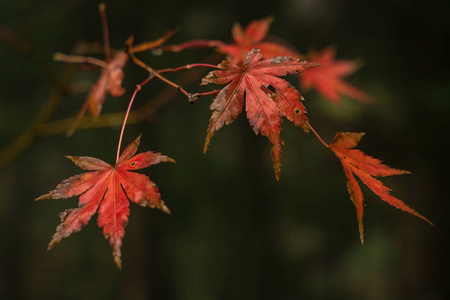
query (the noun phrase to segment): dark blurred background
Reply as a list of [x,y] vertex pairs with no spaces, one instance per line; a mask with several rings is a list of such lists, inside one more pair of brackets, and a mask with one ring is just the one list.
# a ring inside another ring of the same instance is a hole
[[[244,115],[215,134],[206,156],[202,152],[212,97],[201,98],[192,106],[183,95],[177,94],[146,122],[127,126],[123,143],[127,144],[143,132],[140,150],[161,152],[177,160],[177,164],[160,164],[143,170],[158,186],[163,198],[174,214],[167,216],[160,211],[131,205],[131,214],[123,245],[123,268],[120,272],[113,262],[110,246],[104,239],[94,217],[88,226],[47,252],[46,247],[59,221],[57,214],[65,209],[77,206],[77,199],[32,201],[55,187],[61,180],[82,172],[62,155],[87,155],[114,162],[120,126],[79,130],[70,138],[57,134],[40,138],[22,154],[0,169],[0,299],[290,299],[449,299],[449,211],[448,150],[450,77],[448,70],[449,39],[448,0],[427,1],[287,0],[266,2],[256,1],[133,1],[106,1],[112,47],[120,48],[131,33],[137,42],[154,40],[170,29],[180,27],[180,32],[168,42],[179,43],[193,39],[218,39],[231,42],[231,26],[237,21],[244,25],[252,20],[272,15],[276,18],[269,32],[288,41],[303,53],[333,45],[339,58],[361,58],[365,66],[346,80],[377,98],[375,105],[366,105],[345,97],[341,106],[335,107],[314,91],[304,93],[311,123],[328,143],[338,131],[367,132],[358,148],[394,167],[410,170],[413,174],[382,179],[394,194],[435,223],[436,228],[383,202],[365,187],[365,246],[360,245],[354,207],[349,199],[345,177],[338,159],[320,144],[312,134],[306,135],[288,121],[283,123],[282,173],[279,183],[274,179],[268,138],[254,135]],[[70,53],[78,42],[101,42],[102,34],[97,1],[44,1],[2,0],[0,4],[0,24],[4,36],[0,45],[0,148],[5,147],[30,126],[44,104],[56,89],[47,68],[53,68],[59,79],[67,64],[52,62],[53,52]],[[156,56],[146,53],[138,56],[155,68],[173,67],[200,61],[213,51],[202,49]],[[125,111],[135,84],[145,79],[146,73],[130,63],[125,69],[126,94],[119,98],[106,97],[103,114]],[[50,120],[58,120],[73,116],[85,100],[86,92],[64,97]],[[79,90],[85,90],[99,75],[98,71],[90,72],[75,66],[72,84]],[[156,81],[147,85],[138,95],[134,108],[144,105],[167,86]],[[202,91],[198,75],[186,90]],[[6,29],[13,31],[22,42],[5,35]],[[174,80],[190,71],[167,76]]]

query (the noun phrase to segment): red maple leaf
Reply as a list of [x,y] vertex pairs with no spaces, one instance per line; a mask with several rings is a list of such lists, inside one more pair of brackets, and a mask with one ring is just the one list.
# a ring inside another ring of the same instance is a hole
[[315,68],[308,70],[300,75],[301,86],[307,89],[313,87],[323,96],[331,102],[335,104],[340,103],[342,93],[362,102],[369,102],[373,101],[373,97],[369,95],[343,81],[342,78],[355,72],[359,68],[359,64],[355,61],[351,61],[342,59],[335,59],[335,51],[332,47],[324,48],[320,53],[310,52],[307,58],[323,65],[319,68]]
[[103,234],[109,241],[113,251],[114,262],[121,268],[121,248],[126,226],[130,212],[129,207],[129,200],[142,206],[160,209],[167,213],[171,213],[163,202],[156,186],[147,176],[129,171],[140,169],[162,162],[175,162],[174,160],[166,156],[148,151],[135,155],[140,141],[140,136],[134,141],[128,145],[114,166],[96,158],[80,156],[67,156],[79,167],[90,172],[80,174],[69,178],[61,182],[55,189],[35,200],[50,199],[59,199],[79,196],[79,208],[67,209],[59,215],[62,222],[57,228],[49,245],[48,250],[52,249],[61,239],[81,230],[89,221],[98,210],[98,226],[103,228]]
[[228,44],[218,40],[193,40],[177,45],[173,45],[162,47],[161,50],[177,52],[187,49],[211,47],[216,48],[217,51],[227,55],[227,60],[233,64],[242,66],[245,58],[249,51],[255,48],[260,49],[260,53],[266,58],[278,56],[302,57],[295,49],[295,48],[280,38],[272,36],[268,38],[267,35],[270,25],[273,20],[273,17],[266,17],[268,18],[252,21],[244,30],[239,23],[234,23],[232,30],[232,34],[235,44]]
[[[227,60],[232,64],[238,65],[242,66],[245,58],[248,52],[255,48],[259,49],[266,59],[271,57],[280,56],[287,56],[291,57],[304,58],[305,56],[301,54],[291,45],[280,38],[275,36],[267,36],[273,17],[266,17],[268,18],[253,21],[244,29],[237,22],[232,29],[232,35],[234,40],[234,44],[228,44],[218,40],[195,40],[186,42],[179,45],[175,45],[163,47],[162,50],[178,52],[185,49],[194,48],[214,47],[217,51],[227,55]],[[342,78],[353,73],[359,68],[359,64],[355,61],[350,61],[341,59],[335,60],[335,51],[331,48],[325,48],[320,54],[313,53],[309,53],[308,60],[317,62],[324,65],[319,68],[314,68],[304,72],[300,78],[300,82],[308,89],[312,87],[316,88],[319,93],[331,102],[336,104],[340,102],[340,92],[363,102],[370,102],[374,100],[371,96],[344,82]]]
[[266,58],[278,56],[287,56],[300,58],[301,56],[294,48],[278,38],[274,38],[274,41],[266,39],[268,31],[273,20],[273,17],[268,17],[264,19],[252,21],[244,30],[239,23],[235,23],[232,29],[232,34],[235,44],[229,44],[217,43],[217,49],[218,51],[228,55],[227,59],[231,64],[242,65],[247,54],[250,51],[254,48],[260,49],[260,53]]
[[218,66],[221,70],[210,72],[202,81],[202,85],[210,83],[221,84],[227,84],[218,94],[209,108],[213,111],[208,128],[206,140],[204,147],[205,152],[215,132],[220,129],[223,125],[232,123],[241,112],[244,106],[244,99],[248,119],[255,133],[265,135],[273,145],[272,150],[272,156],[276,179],[279,180],[281,148],[282,141],[280,137],[281,125],[281,115],[285,117],[296,125],[301,126],[304,131],[308,131],[308,126],[305,107],[300,101],[304,98],[290,83],[283,79],[277,77],[296,72],[300,72],[318,64],[311,62],[301,61],[297,58],[285,57],[276,57],[266,60],[262,59],[263,55],[259,53],[259,49],[253,49],[247,56],[242,67],[224,60]]
[[391,168],[384,164],[379,160],[365,154],[361,151],[353,148],[358,144],[364,133],[338,132],[330,146],[331,150],[335,153],[342,163],[345,174],[348,179],[347,185],[351,200],[355,206],[359,228],[361,243],[364,241],[363,224],[363,217],[364,209],[363,204],[364,200],[362,192],[354,175],[355,175],[378,196],[384,201],[395,207],[418,217],[433,225],[430,221],[417,212],[406,205],[405,203],[389,194],[390,189],[382,184],[384,183],[373,177],[407,174],[411,172]]

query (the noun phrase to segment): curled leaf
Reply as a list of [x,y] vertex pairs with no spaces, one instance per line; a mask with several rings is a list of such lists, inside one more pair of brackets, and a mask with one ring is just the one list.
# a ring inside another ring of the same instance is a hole
[[99,116],[107,93],[114,97],[122,96],[125,92],[122,86],[122,82],[124,77],[123,69],[128,59],[128,54],[122,51],[116,54],[113,59],[109,62],[103,70],[101,75],[97,82],[92,87],[85,102],[79,112],[75,122],[69,130],[67,135],[71,135],[78,126],[87,109],[89,109],[90,114],[95,118]]

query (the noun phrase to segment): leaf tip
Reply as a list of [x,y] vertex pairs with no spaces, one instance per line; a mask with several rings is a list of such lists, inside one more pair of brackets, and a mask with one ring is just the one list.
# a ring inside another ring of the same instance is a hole
[[205,142],[203,150],[204,154],[206,154],[208,147],[210,143],[210,141],[213,135],[213,133],[209,132],[208,132]]
[[54,246],[60,242],[62,237],[58,233],[57,231],[53,236],[52,239],[49,244],[47,248],[47,251],[50,251]]
[[419,214],[418,217],[419,217],[428,223],[432,226],[436,228],[436,226],[430,221],[426,218]]
[[78,160],[79,162],[81,157],[79,156],[75,156],[65,155],[65,157],[69,159],[75,164],[77,164]]
[[161,210],[165,213],[170,215],[172,214],[169,208],[163,203],[162,203],[160,207]]
[[35,199],[34,200],[34,201],[38,201],[47,199],[51,199],[52,197],[52,195],[50,194],[46,194],[44,195],[43,195]]
[[47,251],[49,251],[54,247],[54,243],[53,245],[51,241],[47,248]]
[[361,245],[364,245],[364,231],[362,223],[360,223],[359,226],[359,230]]
[[[113,254],[114,261],[119,270],[123,269],[122,268],[121,253],[121,249],[119,244],[114,244],[116,245],[111,244],[113,249],[112,256]],[[108,237],[106,236],[104,237],[108,239]]]
[[123,269],[122,268],[122,264],[121,260],[120,255],[118,256],[114,255],[114,261],[119,270]]
[[279,181],[281,172],[281,163],[277,162],[279,163],[274,163],[274,167],[275,177],[277,181]]
[[141,132],[134,142],[138,145],[140,144],[140,140],[142,136],[142,134]]

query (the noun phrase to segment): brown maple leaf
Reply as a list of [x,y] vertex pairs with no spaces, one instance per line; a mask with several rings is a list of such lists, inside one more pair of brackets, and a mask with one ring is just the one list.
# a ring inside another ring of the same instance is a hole
[[232,123],[241,112],[244,106],[244,99],[247,117],[255,133],[265,135],[273,145],[271,153],[274,167],[275,175],[278,181],[280,173],[281,140],[280,136],[281,126],[281,115],[285,117],[296,125],[301,126],[304,131],[308,131],[306,112],[304,105],[299,101],[304,99],[298,91],[287,81],[278,77],[302,71],[318,64],[311,62],[301,61],[297,58],[285,57],[275,57],[263,61],[263,56],[258,49],[253,49],[247,56],[242,67],[224,60],[218,67],[222,70],[212,71],[202,80],[202,84],[214,83],[222,85],[228,83],[217,95],[209,108],[213,110],[204,147],[205,152],[215,132],[220,129],[223,125]]
[[89,93],[86,101],[91,115],[95,118],[99,116],[107,93],[114,97],[118,97],[123,95],[125,91],[122,86],[123,77],[124,77],[123,69],[125,65],[128,60],[128,54],[122,51],[117,53],[111,61],[107,63],[106,67],[104,68],[100,77],[96,83],[94,84]]
[[335,153],[342,163],[345,174],[348,179],[347,185],[351,200],[355,206],[359,228],[361,243],[364,243],[363,220],[364,209],[363,204],[364,200],[362,192],[358,183],[354,175],[355,175],[369,188],[384,201],[395,207],[418,217],[433,225],[430,221],[414,210],[409,207],[402,201],[389,194],[390,189],[383,185],[383,183],[374,177],[407,174],[411,172],[391,168],[384,164],[379,160],[365,154],[361,151],[353,148],[358,144],[364,133],[338,132],[330,146],[331,150]]
[[359,101],[369,103],[373,101],[372,97],[353,86],[343,81],[342,78],[354,73],[359,67],[359,63],[355,61],[351,61],[342,59],[335,59],[335,51],[332,47],[324,48],[320,53],[310,52],[307,58],[323,65],[319,68],[316,68],[308,70],[300,75],[301,86],[307,89],[313,87],[324,97],[334,104],[339,104],[341,100],[341,94],[344,94]]
[[157,187],[147,176],[129,171],[140,169],[162,162],[175,162],[174,160],[166,156],[148,151],[135,155],[140,142],[140,136],[134,141],[128,145],[114,166],[96,158],[81,156],[67,156],[79,167],[90,172],[80,174],[69,178],[63,181],[52,191],[35,200],[68,198],[79,195],[79,207],[66,210],[59,215],[62,222],[57,228],[49,245],[48,250],[52,249],[61,239],[81,230],[89,221],[94,214],[98,211],[98,226],[103,228],[103,234],[108,239],[113,251],[114,262],[121,268],[121,248],[126,226],[130,212],[129,207],[129,200],[139,205],[160,209],[167,213],[171,213],[162,200]]
[[114,56],[112,60],[104,62],[105,64],[101,75],[97,82],[93,86],[90,91],[85,104],[79,114],[79,115],[84,116],[86,108],[89,108],[90,114],[95,118],[97,118],[101,112],[105,97],[107,93],[114,97],[120,97],[125,93],[125,89],[122,87],[122,83],[124,76],[123,68],[124,68],[129,58],[129,56],[127,52],[132,53],[140,52],[153,49],[158,47],[175,34],[176,30],[172,31],[169,31],[161,37],[153,41],[147,42],[134,46],[132,45],[134,41],[134,35],[130,36],[125,43],[127,46],[128,51],[120,51]]
[[86,113],[87,109],[96,120],[101,112],[104,101],[107,94],[113,97],[120,97],[126,92],[122,85],[124,74],[123,69],[129,59],[129,53],[133,53],[140,52],[157,48],[168,39],[175,34],[176,30],[168,32],[161,37],[153,41],[147,42],[134,46],[132,46],[134,39],[133,35],[129,37],[125,43],[127,47],[127,51],[118,51],[111,60],[109,56],[110,51],[109,44],[105,45],[105,50],[106,62],[92,57],[74,56],[66,55],[58,53],[53,56],[55,60],[71,62],[79,62],[90,63],[103,68],[100,77],[90,90],[85,102],[77,115],[75,122],[68,131],[67,135],[72,135]]

